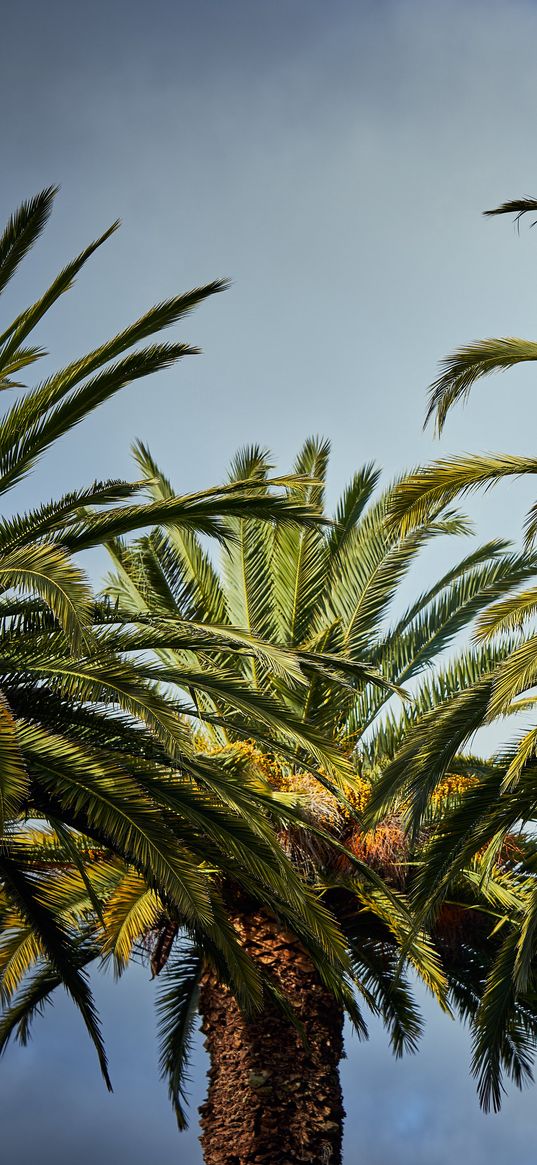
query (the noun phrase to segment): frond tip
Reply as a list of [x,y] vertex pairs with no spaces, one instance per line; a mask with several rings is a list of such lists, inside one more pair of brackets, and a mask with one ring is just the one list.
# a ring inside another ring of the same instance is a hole
[[[492,209],[483,212],[484,217],[491,217],[506,214],[515,214],[515,222],[517,226],[524,214],[531,212],[537,212],[537,199],[529,197],[519,199],[509,200]],[[537,219],[531,223],[532,227],[536,225]]]

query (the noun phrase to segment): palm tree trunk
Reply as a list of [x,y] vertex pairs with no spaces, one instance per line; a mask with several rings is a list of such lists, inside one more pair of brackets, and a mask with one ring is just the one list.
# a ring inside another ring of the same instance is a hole
[[200,993],[202,1026],[211,1061],[207,1102],[201,1107],[201,1141],[206,1165],[329,1165],[340,1165],[344,1113],[338,1067],[343,1053],[343,1013],[323,984],[300,943],[262,911],[233,920],[250,955],[269,972],[290,1001],[304,1029],[308,1047],[275,1004],[269,1002],[262,1014],[245,1021],[230,992],[211,972],[205,974]]

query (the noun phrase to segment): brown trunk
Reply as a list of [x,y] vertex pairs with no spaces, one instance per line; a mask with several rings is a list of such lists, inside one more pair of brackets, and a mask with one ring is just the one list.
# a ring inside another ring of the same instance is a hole
[[276,1005],[269,1002],[263,1013],[246,1022],[229,991],[210,974],[206,974],[200,992],[202,1027],[211,1059],[208,1098],[200,1110],[204,1159],[207,1165],[302,1165],[340,1165],[344,1113],[338,1067],[343,1053],[343,1013],[323,984],[298,940],[284,931],[262,911],[234,920],[249,953],[272,975],[295,1009],[307,1037],[307,1047]]

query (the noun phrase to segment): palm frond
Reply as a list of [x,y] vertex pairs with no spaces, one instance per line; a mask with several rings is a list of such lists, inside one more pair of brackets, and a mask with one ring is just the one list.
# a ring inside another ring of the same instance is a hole
[[[35,883],[21,869],[17,854],[6,855],[4,843],[4,853],[0,854],[0,873],[6,893],[26,922],[38,936],[52,969],[61,980],[79,1010],[97,1054],[102,1073],[108,1088],[111,1089],[106,1057],[97,1014],[90,989],[76,953],[61,922],[36,892]],[[12,1013],[11,1024],[4,1019],[0,1029],[0,1047],[11,1033],[14,1017]],[[50,988],[50,975],[47,984],[47,992]],[[42,995],[40,991],[38,1003],[42,1002]],[[25,1011],[28,1015],[27,1000]],[[48,901],[51,896],[49,886]]]
[[355,528],[372,496],[380,477],[380,471],[372,462],[367,464],[357,471],[344,491],[338,504],[334,518],[334,526],[329,535],[329,550],[332,555],[341,553],[344,549],[347,538]]
[[84,575],[59,545],[44,541],[12,547],[0,557],[0,590],[13,588],[35,594],[45,601],[67,634],[75,650],[84,644],[84,629],[88,627],[91,597],[91,593]]
[[29,786],[29,777],[18,739],[16,721],[6,700],[0,693],[0,834],[3,834],[11,822],[17,818]]
[[434,417],[438,434],[442,431],[448,411],[457,402],[467,398],[475,382],[485,376],[506,370],[517,364],[537,360],[537,343],[516,337],[505,337],[484,339],[461,347],[441,362],[441,374],[433,383],[429,391],[429,402],[426,417],[426,423]]
[[102,948],[103,956],[113,955],[115,969],[118,976],[126,969],[132,954],[135,943],[145,934],[152,930],[164,912],[163,904],[155,890],[148,889],[146,881],[134,870],[127,871],[107,899],[103,920],[105,937]]
[[63,269],[40,299],[21,313],[0,338],[0,373],[8,374],[6,365],[20,354],[21,346],[47,312],[59,298],[72,287],[75,278],[87,261],[111,236],[119,226],[118,220],[96,240],[87,247]]
[[186,1086],[187,1072],[193,1033],[197,1015],[197,1004],[203,961],[200,952],[193,944],[181,950],[167,964],[160,977],[156,1004],[158,1021],[159,1065],[162,1078],[167,1081],[169,1094],[180,1130],[186,1128],[187,1124],[184,1106],[187,1099]]
[[51,211],[57,187],[50,186],[44,189],[31,199],[24,202],[10,218],[0,239],[0,293],[13,276],[17,268],[43,231]]
[[390,505],[389,523],[403,534],[415,526],[428,520],[431,510],[435,511],[439,505],[446,505],[459,495],[484,487],[488,488],[506,477],[537,473],[537,463],[535,459],[505,454],[469,455],[438,460],[402,479],[394,492]]
[[483,212],[484,216],[491,217],[507,213],[516,215],[517,223],[525,213],[532,212],[537,210],[537,200],[533,198],[528,197],[523,199],[508,200],[497,207]]
[[519,1087],[533,1079],[532,1064],[534,1054],[535,1024],[527,1020],[521,1007],[517,1016],[515,1005],[514,978],[513,974],[517,950],[517,933],[514,929],[505,938],[489,975],[477,1014],[473,1047],[472,1072],[477,1079],[480,1102],[486,1111],[491,1108],[495,1111],[499,1110],[504,1089],[502,1072],[507,1071]]
[[[324,589],[327,560],[327,548],[325,539],[320,530],[313,527],[307,530],[305,526],[277,530],[273,551],[274,559],[274,569],[271,573],[274,589],[275,614],[279,636],[284,643],[292,645],[303,643],[309,634],[314,609],[319,595]],[[302,502],[310,505],[319,512],[322,505],[329,450],[329,442],[311,438],[305,444],[298,457],[294,467],[297,475],[304,475],[322,484],[306,484],[302,487],[298,486],[290,493],[298,505]]]

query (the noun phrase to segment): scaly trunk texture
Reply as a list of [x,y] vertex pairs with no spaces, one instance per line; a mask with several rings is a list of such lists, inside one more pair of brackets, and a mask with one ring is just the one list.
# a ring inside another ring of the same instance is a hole
[[340,1165],[344,1113],[338,1067],[343,1053],[343,1013],[323,984],[299,941],[262,911],[233,919],[249,954],[269,972],[290,1001],[304,1029],[309,1045],[305,1048],[298,1033],[274,1003],[269,1003],[263,1013],[246,1022],[228,990],[210,973],[205,974],[200,993],[200,1008],[210,1061],[208,1099],[200,1109],[202,1134],[200,1138],[206,1165]]

